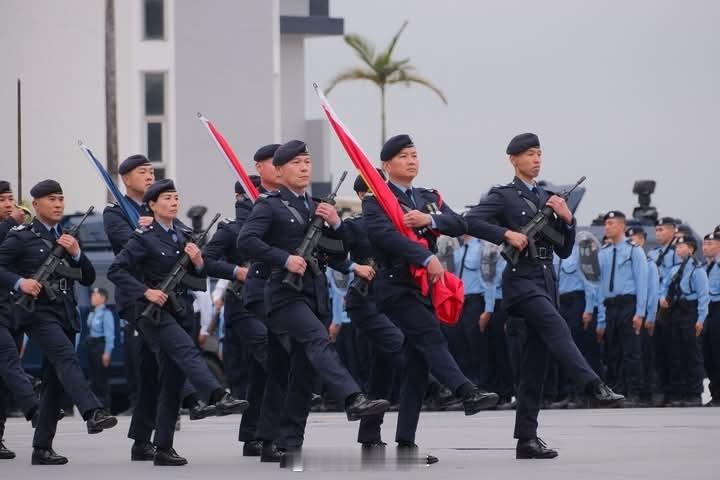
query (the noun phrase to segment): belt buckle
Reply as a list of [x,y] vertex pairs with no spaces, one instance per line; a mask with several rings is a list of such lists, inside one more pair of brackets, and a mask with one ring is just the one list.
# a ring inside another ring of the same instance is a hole
[[542,259],[546,259],[548,258],[547,251],[548,249],[545,247],[538,247],[537,252],[538,250],[538,257]]
[[69,290],[68,287],[68,283],[66,278],[61,278],[58,283],[58,286],[59,290],[66,292]]

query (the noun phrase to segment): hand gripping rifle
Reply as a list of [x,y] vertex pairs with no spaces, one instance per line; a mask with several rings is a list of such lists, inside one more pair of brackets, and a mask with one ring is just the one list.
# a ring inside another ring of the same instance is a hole
[[[367,297],[369,293],[370,281],[366,279],[356,275],[351,283],[350,282],[349,288],[352,289],[362,297]],[[377,264],[373,258],[368,258],[365,264],[377,270]]]
[[[313,255],[322,236],[322,230],[325,222],[323,218],[316,214],[313,218],[306,232],[304,239],[296,251],[296,255],[303,257],[306,261],[309,267],[313,269],[317,275],[321,273],[316,263],[316,259]],[[288,272],[282,282],[283,285],[289,286],[298,292],[302,291],[303,284],[302,281],[302,275],[296,273]],[[344,181],[347,175],[347,171],[344,171],[341,176],[335,188],[323,202],[331,205],[335,205],[335,198],[340,187]]]
[[[527,248],[532,259],[537,257],[537,250],[535,244],[541,235],[545,237],[552,243],[557,246],[562,246],[564,239],[563,234],[557,231],[551,227],[550,222],[552,221],[554,212],[551,207],[545,205],[519,232],[527,237],[528,244]],[[522,251],[503,241],[502,248],[502,255],[511,265],[517,265]],[[559,195],[563,200],[567,200],[570,194],[581,184],[587,179],[583,175],[573,187],[563,192]]]
[[[185,313],[185,309],[175,294],[177,288],[181,286],[198,291],[205,291],[207,287],[205,279],[202,279],[189,274],[188,269],[191,264],[191,260],[188,254],[183,252],[174,265],[169,273],[156,288],[168,296],[168,303],[173,312],[177,315],[181,315]],[[146,319],[153,325],[158,325],[160,322],[160,315],[162,307],[154,303],[150,302],[142,312],[141,317]],[[192,241],[201,249],[207,240],[209,232],[220,217],[219,212],[213,218],[207,228],[192,238]]]
[[[57,297],[50,283],[50,278],[54,275],[60,276],[67,279],[80,280],[82,277],[81,269],[70,267],[65,260],[66,251],[63,246],[56,244],[51,251],[42,264],[32,277],[32,279],[40,283],[47,298],[51,301],[55,301]],[[27,312],[34,312],[36,298],[29,294],[23,294],[15,304]],[[90,206],[80,221],[64,233],[76,237],[80,228],[87,218],[93,212],[94,207]]]

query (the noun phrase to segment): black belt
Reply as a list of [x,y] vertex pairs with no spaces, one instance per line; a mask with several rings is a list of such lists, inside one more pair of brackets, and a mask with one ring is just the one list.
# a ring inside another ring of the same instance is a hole
[[542,260],[548,260],[552,261],[553,259],[554,251],[552,247],[536,247],[537,257],[530,257],[530,253],[529,249],[525,249],[525,252],[524,256],[528,258]]
[[607,307],[628,305],[636,302],[636,296],[631,294],[625,295],[619,295],[614,297],[606,298],[603,303]]
[[564,301],[577,298],[584,297],[585,293],[586,292],[579,290],[574,291],[565,293],[559,295],[559,299],[560,301]]

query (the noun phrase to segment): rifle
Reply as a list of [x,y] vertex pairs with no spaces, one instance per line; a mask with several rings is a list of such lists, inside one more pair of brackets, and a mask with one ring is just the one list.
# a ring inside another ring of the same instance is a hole
[[690,257],[684,260],[678,270],[672,278],[668,288],[668,293],[667,298],[669,306],[669,310],[672,310],[677,304],[680,299],[682,293],[681,290],[680,285],[686,266],[689,261]]
[[[313,255],[322,236],[322,231],[324,224],[324,219],[316,214],[313,218],[307,230],[304,238],[297,250],[296,255],[303,257],[316,275],[321,273],[317,265],[316,260]],[[298,292],[302,291],[302,276],[296,273],[288,272],[282,282],[283,285],[289,286]],[[335,205],[335,198],[340,187],[344,181],[347,175],[347,171],[344,171],[341,176],[335,188],[323,202],[331,205]]]
[[[370,281],[356,275],[352,282],[350,283],[349,288],[352,289],[362,297],[367,297],[369,293]],[[366,265],[370,266],[377,271],[377,264],[373,258],[368,258]]]
[[[187,288],[198,291],[204,291],[208,288],[205,279],[193,276],[188,273],[188,268],[191,264],[191,260],[188,254],[183,252],[174,265],[169,273],[160,283],[157,288],[168,296],[168,303],[175,315],[184,315],[185,309],[176,296],[175,291],[181,285]],[[154,303],[150,302],[142,312],[141,317],[146,319],[153,325],[158,325],[160,322],[160,313],[163,308]],[[193,237],[192,240],[200,249],[205,244],[209,232],[220,217],[219,213],[214,216],[207,228]]]
[[[550,242],[558,246],[562,246],[564,239],[563,235],[550,226],[550,222],[553,217],[554,212],[551,207],[545,206],[519,231],[527,237],[528,243],[527,248],[532,258],[537,258],[537,251],[535,243],[540,234],[544,235]],[[502,243],[502,255],[510,264],[516,265],[522,252],[506,242]],[[573,187],[563,192],[559,196],[566,201],[570,194],[581,184],[587,179],[583,175]]]
[[[51,251],[42,264],[32,277],[32,279],[40,283],[46,296],[51,302],[55,301],[57,297],[49,281],[50,278],[55,274],[64,278],[75,280],[79,280],[83,277],[80,269],[68,266],[64,258],[66,251],[61,245],[56,244]],[[23,294],[15,304],[31,314],[35,308],[36,298],[29,294]],[[76,238],[80,228],[87,218],[93,212],[94,207],[90,206],[80,221],[68,230],[66,233]]]

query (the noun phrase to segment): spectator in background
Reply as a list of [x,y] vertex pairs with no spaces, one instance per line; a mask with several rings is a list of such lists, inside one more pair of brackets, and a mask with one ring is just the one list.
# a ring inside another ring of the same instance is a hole
[[115,339],[115,326],[113,314],[106,306],[108,292],[101,288],[95,288],[91,295],[91,304],[94,310],[89,313],[87,320],[88,333],[86,342],[87,342],[89,372],[92,391],[102,401],[106,408],[110,408],[111,402],[108,371],[111,361],[111,357]]

